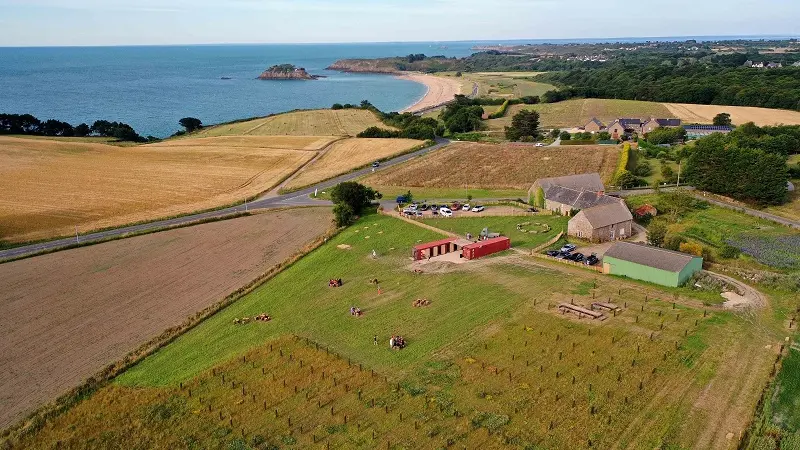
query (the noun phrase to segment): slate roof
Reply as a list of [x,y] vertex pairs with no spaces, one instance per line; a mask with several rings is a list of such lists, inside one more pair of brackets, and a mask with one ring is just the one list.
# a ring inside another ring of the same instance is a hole
[[538,179],[538,185],[546,192],[551,186],[559,186],[579,191],[583,190],[597,192],[603,192],[605,188],[600,176],[598,173],[590,173],[586,174],[581,174],[558,177]]
[[593,191],[572,189],[567,187],[555,185],[551,185],[545,192],[545,199],[567,205],[569,205],[574,209],[583,209],[590,208],[595,206],[622,202],[618,198],[602,195]]
[[632,214],[625,204],[620,201],[616,201],[611,203],[590,207],[581,211],[579,214],[583,214],[594,229],[602,228],[611,225],[633,220]]
[[677,127],[681,126],[681,120],[676,118],[671,118],[667,119],[655,119],[658,124],[663,127]]
[[620,118],[619,121],[620,124],[627,129],[636,127],[639,128],[641,127],[642,123],[641,119],[637,118]]
[[600,128],[604,128],[605,126],[600,120],[596,118],[592,118],[587,124],[593,123],[597,124]]
[[610,257],[643,265],[671,272],[679,272],[685,268],[696,256],[642,244],[627,242],[616,242],[605,254],[606,257]]

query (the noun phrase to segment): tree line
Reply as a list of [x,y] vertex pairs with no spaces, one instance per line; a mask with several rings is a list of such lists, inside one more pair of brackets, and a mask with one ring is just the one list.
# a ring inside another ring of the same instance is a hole
[[537,80],[554,84],[565,88],[560,91],[548,92],[542,98],[543,102],[559,101],[574,97],[628,99],[661,102],[748,106],[800,110],[800,68],[792,67],[764,70],[741,67],[731,67],[699,64],[679,65],[651,63],[646,65],[616,61],[599,68],[570,70],[539,75]]
[[797,126],[760,127],[750,123],[739,127],[733,132],[727,135],[717,133],[698,140],[689,151],[685,174],[687,181],[697,188],[736,199],[766,205],[784,204],[788,198],[787,182],[789,181],[789,168],[787,164],[787,154],[798,151],[797,134],[800,130]]
[[137,133],[130,125],[118,121],[97,120],[91,126],[85,123],[74,126],[67,122],[51,119],[43,121],[30,114],[0,114],[0,134],[7,134],[72,137],[83,137],[94,136],[115,138],[121,141],[144,142],[148,140]]

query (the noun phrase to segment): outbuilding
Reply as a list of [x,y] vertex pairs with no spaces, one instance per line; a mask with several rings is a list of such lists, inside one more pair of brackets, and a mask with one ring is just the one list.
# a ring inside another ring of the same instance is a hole
[[416,261],[422,260],[459,250],[455,242],[457,238],[447,238],[414,246],[413,251],[413,259]]
[[468,260],[477,259],[481,257],[507,250],[511,248],[510,240],[508,237],[500,236],[501,237],[492,238],[467,245],[462,248],[462,257]]
[[683,285],[696,273],[702,270],[703,258],[693,255],[669,250],[643,244],[624,242],[617,242],[605,254],[603,258],[603,273],[624,276],[665,286],[676,287]]

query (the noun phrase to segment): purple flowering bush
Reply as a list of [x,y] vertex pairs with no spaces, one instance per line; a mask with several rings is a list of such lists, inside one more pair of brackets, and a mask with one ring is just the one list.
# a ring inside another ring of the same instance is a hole
[[748,234],[741,234],[733,238],[726,240],[728,244],[738,248],[744,253],[752,257],[761,263],[770,266],[780,268],[800,268],[800,235],[763,236]]

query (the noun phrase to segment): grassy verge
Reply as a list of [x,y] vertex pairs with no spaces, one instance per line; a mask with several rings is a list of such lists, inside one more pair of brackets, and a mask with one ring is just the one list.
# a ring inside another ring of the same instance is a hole
[[[438,228],[464,236],[468,232],[477,237],[483,228],[488,228],[490,232],[497,232],[510,238],[513,247],[518,248],[532,249],[551,239],[566,228],[568,218],[562,216],[540,215],[532,216],[488,217],[449,218],[427,219],[422,222]],[[522,225],[518,230],[517,225]]]

